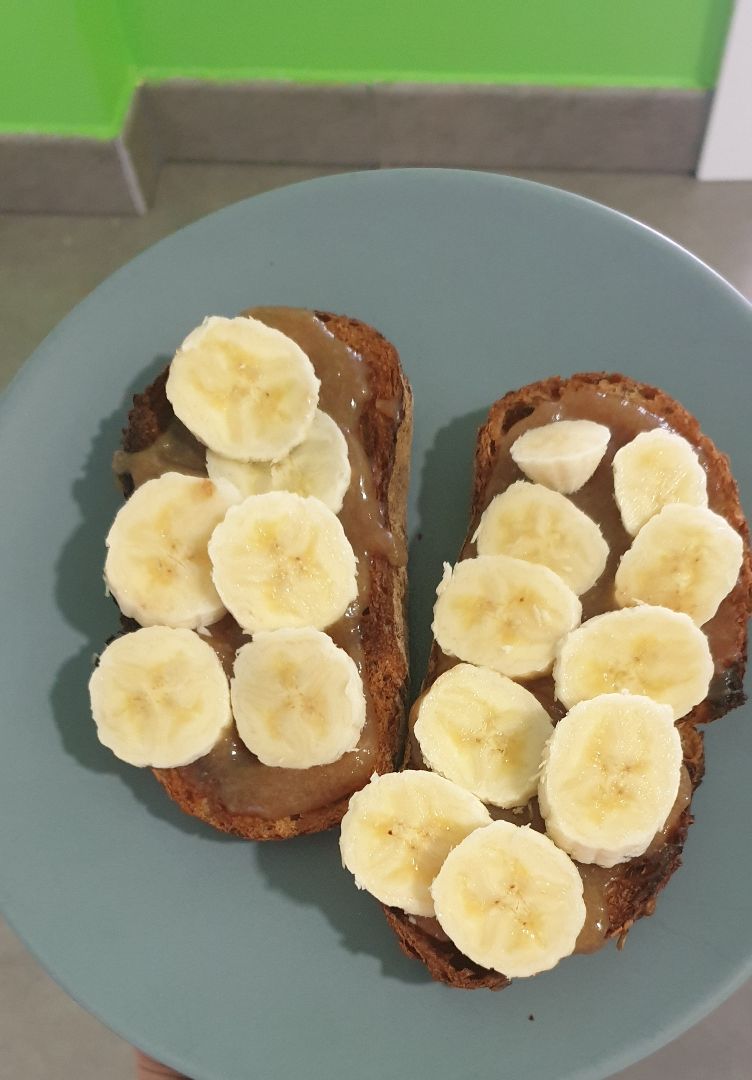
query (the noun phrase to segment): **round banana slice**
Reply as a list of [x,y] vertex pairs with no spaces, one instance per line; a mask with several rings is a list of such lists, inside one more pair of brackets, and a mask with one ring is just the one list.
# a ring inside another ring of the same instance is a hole
[[304,439],[313,421],[320,385],[309,358],[295,342],[279,331],[249,317],[227,318],[212,315],[190,333],[178,350],[170,366],[165,391],[176,415],[199,440],[219,455],[243,461],[254,460],[269,461],[281,458]]
[[145,626],[158,624],[179,628],[194,628],[209,625],[223,616],[225,608],[212,581],[207,545],[212,532],[239,497],[237,490],[226,481],[217,481],[175,473],[167,473],[139,487],[117,513],[106,540],[108,550],[104,570],[106,584],[124,614]]
[[491,668],[511,678],[526,678],[550,670],[559,641],[581,621],[581,604],[572,590],[548,568],[504,555],[495,555],[463,560],[452,569],[447,565],[443,579],[438,588],[434,610],[433,633],[441,649],[448,654],[477,665]]
[[483,514],[474,538],[479,555],[506,555],[546,566],[557,574],[578,596],[588,591],[605,570],[609,549],[598,525],[563,495],[542,485],[519,480],[493,499]]
[[543,749],[553,730],[552,720],[532,693],[495,671],[467,664],[458,664],[440,676],[421,699],[414,729],[424,760],[430,768],[477,795],[482,801],[503,808],[522,806],[536,793]]
[[527,430],[512,445],[510,451],[512,458],[520,469],[529,479],[565,494],[576,492],[591,478],[603,458],[610,439],[610,430],[603,425],[587,420],[560,420],[543,426]]
[[318,499],[306,498],[287,492],[271,492],[263,495],[252,496],[230,510],[215,530],[208,544],[214,583],[227,608],[246,632],[308,626],[323,630],[339,619],[357,595],[356,558],[338,518]]
[[449,852],[472,831],[490,823],[490,815],[480,800],[462,788],[433,773],[421,771],[375,776],[366,787],[352,797],[341,825],[340,849],[344,866],[353,874],[357,887],[368,891],[384,904],[418,915],[431,916],[434,910],[429,887]]
[[100,741],[123,761],[139,767],[172,768],[186,765],[206,755],[229,727],[232,720],[228,682],[219,658],[211,647],[191,630],[154,626],[123,635],[109,644],[101,655],[89,683],[91,708]]
[[356,748],[366,717],[366,705],[361,677],[353,660],[323,632],[309,628],[259,632],[237,652],[231,684],[231,700],[238,733],[245,745],[265,765],[297,769],[332,763]]
[[666,506],[643,527],[621,560],[615,576],[615,599],[620,606],[644,603],[663,606],[686,613],[700,626],[713,617],[722,601],[735,585],[743,560],[743,540],[724,518],[706,508],[675,504]]
[[577,861],[610,867],[644,853],[665,822],[676,800],[683,757],[681,739],[674,725],[672,709],[643,696],[627,694],[605,694],[576,705],[556,727],[546,750],[539,791],[540,806],[549,837]]
[[681,718],[706,697],[714,667],[707,639],[688,616],[662,607],[644,605],[596,616],[568,635],[561,646],[554,666],[555,694],[568,710],[581,701],[606,693],[621,692],[647,696],[657,702],[671,706],[674,720]]
[[642,432],[618,451],[613,458],[614,492],[625,529],[632,536],[636,535],[646,522],[667,505],[677,503],[706,507],[708,502],[707,491],[707,478],[693,446],[678,434],[658,428],[651,431]]
[[285,457],[276,462],[237,462],[207,450],[206,459],[210,478],[225,478],[234,484],[243,496],[262,494],[272,490],[285,490],[304,496],[312,496],[322,500],[335,514],[341,510],[344,496],[349,486],[351,474],[346,439],[337,424],[326,414],[317,409],[312,425],[304,440]]
[[431,888],[437,920],[460,951],[478,965],[513,977],[527,977],[552,968],[563,958],[572,953],[586,917],[582,880],[574,862],[547,837],[527,827],[521,827],[505,821],[498,821],[472,833],[448,855]]

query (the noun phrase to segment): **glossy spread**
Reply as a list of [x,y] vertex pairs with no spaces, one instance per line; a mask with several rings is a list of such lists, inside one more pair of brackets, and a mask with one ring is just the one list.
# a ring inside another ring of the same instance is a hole
[[113,460],[113,469],[117,475],[130,473],[135,488],[150,480],[157,478],[167,471],[174,471],[189,475],[206,476],[205,449],[179,420],[173,416],[168,425],[147,448],[137,452],[116,451]]
[[[641,405],[591,386],[566,388],[559,401],[541,403],[511,427],[496,443],[494,459],[479,507],[467,533],[473,537],[483,511],[495,496],[524,476],[511,458],[510,447],[525,430],[563,419],[588,419],[607,425],[612,435],[604,458],[591,479],[569,499],[599,524],[610,550],[605,572],[591,590],[581,597],[583,608],[582,621],[617,607],[613,599],[614,576],[619,560],[632,541],[623,526],[613,492],[613,458],[618,449],[641,432],[660,426],[672,431],[664,420]],[[584,884],[586,919],[574,952],[593,952],[604,943],[609,929],[607,891],[621,867],[606,869],[593,865],[578,865]],[[734,658],[733,618],[729,618],[732,602],[730,596],[723,601],[716,616],[702,628],[709,640],[719,682],[724,669]],[[657,833],[646,853],[654,856],[669,839],[691,799],[692,788],[688,772],[684,767],[676,800],[665,826]],[[557,722],[566,712],[555,697],[552,677],[548,675],[524,683]],[[536,798],[520,811],[500,811],[490,807],[492,815],[545,831]],[[445,655],[434,642],[428,683],[460,661]],[[411,767],[425,767],[412,731],[418,701],[410,717]],[[724,509],[720,493],[708,476],[709,507],[722,515]],[[420,919],[420,927],[440,940],[448,940],[435,919]],[[477,554],[474,543],[466,541],[459,559],[471,558]],[[701,452],[700,461],[707,474],[709,465]]]
[[[269,306],[244,312],[290,336],[308,355],[321,382],[319,407],[333,418],[347,439],[352,478],[339,517],[358,560],[358,598],[326,633],[352,657],[363,677],[362,616],[369,602],[371,561],[380,557],[394,566],[404,565],[407,553],[388,529],[383,502],[377,495],[372,467],[363,440],[362,417],[365,409],[371,406],[396,424],[401,420],[403,401],[391,398],[375,400],[365,360],[334,336],[312,311]],[[200,793],[235,815],[251,815],[271,820],[324,807],[362,787],[371,775],[378,747],[373,707],[365,677],[367,717],[357,749],[332,764],[299,770],[266,767],[243,745],[234,727],[204,758],[179,770]],[[206,476],[205,449],[178,420],[174,418],[150,446],[136,453],[117,452],[113,464],[117,474],[130,473],[136,486],[169,470]],[[230,674],[236,650],[249,639],[229,614],[206,631],[206,640],[214,647]]]

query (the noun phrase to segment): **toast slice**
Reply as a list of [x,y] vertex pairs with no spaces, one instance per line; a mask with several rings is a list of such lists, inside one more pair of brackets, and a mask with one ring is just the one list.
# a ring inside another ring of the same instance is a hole
[[[618,374],[584,373],[567,379],[551,378],[509,393],[495,403],[477,436],[469,527],[460,558],[474,555],[473,536],[482,513],[493,497],[523,476],[510,457],[509,448],[523,430],[559,419],[591,419],[607,425],[613,431],[608,451],[591,480],[571,499],[600,523],[612,549],[602,580],[611,584],[618,560],[632,542],[622,525],[613,497],[612,462],[615,451],[641,431],[661,424],[686,438],[696,449],[707,476],[710,508],[723,516],[744,539],[744,557],[737,584],[722,603],[716,616],[702,628],[710,640],[716,670],[707,697],[679,722],[686,772],[683,786],[667,825],[645,854],[599,874],[585,886],[588,922],[602,925],[600,935],[591,932],[587,952],[606,940],[616,938],[620,948],[636,919],[654,912],[657,896],[680,865],[683,847],[691,821],[691,795],[702,779],[704,767],[703,738],[698,726],[713,720],[742,704],[747,645],[747,621],[752,611],[752,563],[747,526],[727,457],[703,434],[697,420],[665,392]],[[510,981],[502,974],[481,968],[461,953],[441,930],[436,920],[411,916],[395,908],[383,908],[405,954],[423,961],[434,979],[458,988],[503,989]],[[600,583],[583,596],[583,621],[615,605]],[[452,663],[433,642],[423,691]],[[534,798],[519,823],[544,828]],[[409,767],[425,768],[416,740],[410,735]],[[550,687],[542,687],[549,709],[554,702]],[[560,705],[554,719],[564,715]]]
[[[253,840],[285,839],[330,828],[340,821],[351,795],[375,772],[386,772],[402,766],[405,744],[405,711],[408,673],[405,605],[407,582],[405,521],[412,425],[412,395],[395,347],[376,330],[357,319],[327,313],[285,308],[259,308],[244,312],[284,332],[307,351],[321,381],[321,407],[336,419],[337,394],[347,393],[348,365],[357,368],[362,401],[355,430],[349,432],[353,480],[340,518],[348,534],[347,498],[363,501],[363,490],[356,490],[358,472],[352,459],[354,453],[366,482],[370,527],[364,528],[362,514],[357,536],[347,535],[369,572],[361,575],[357,615],[360,643],[358,654],[367,702],[367,721],[358,748],[331,765],[299,770],[265,767],[245,747],[234,730],[204,758],[186,767],[152,770],[168,794],[183,810],[220,830]],[[165,392],[166,370],[134,400],[113,467],[126,498],[142,482],[170,470],[206,476],[204,448],[176,419]],[[236,649],[248,638],[229,614],[209,630],[208,638],[230,673]],[[337,642],[351,652],[350,638]],[[136,626],[123,618],[125,630]]]

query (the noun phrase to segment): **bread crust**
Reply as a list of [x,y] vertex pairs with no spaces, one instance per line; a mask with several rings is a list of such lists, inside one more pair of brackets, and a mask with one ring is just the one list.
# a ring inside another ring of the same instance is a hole
[[[406,508],[412,432],[412,391],[403,373],[397,349],[374,328],[354,318],[316,311],[315,315],[335,337],[358,353],[366,366],[373,395],[362,411],[360,436],[372,467],[375,494],[381,506],[386,528],[393,533],[398,550],[406,550]],[[380,773],[394,770],[403,764],[406,740],[406,704],[408,677],[406,617],[407,565],[394,566],[383,555],[371,555],[369,604],[360,617],[364,659],[363,679],[370,696],[379,745],[373,769]],[[222,831],[250,840],[279,840],[322,831],[338,824],[346,810],[351,793],[321,808],[273,819],[230,813],[218,800],[196,786],[188,772],[180,769],[153,769],[153,773],[169,795],[183,810]],[[121,440],[125,452],[144,451],[166,429],[174,415],[165,392],[167,368],[141,393],[136,395]],[[375,402],[386,399],[398,403],[397,416],[379,411]],[[133,479],[127,472],[117,477],[126,496],[133,491]]]
[[[698,420],[664,391],[619,374],[581,373],[568,378],[552,377],[506,394],[491,407],[487,420],[477,433],[470,515],[471,522],[483,511],[488,482],[495,463],[498,443],[510,428],[531,413],[537,405],[558,400],[565,390],[588,386],[649,407],[703,454],[719,496],[719,510],[742,537],[744,544],[743,564],[731,597],[735,651],[733,662],[725,669],[723,694],[702,701],[680,724],[685,763],[695,791],[704,773],[703,736],[697,725],[716,719],[744,702],[743,684],[747,652],[747,622],[752,612],[752,555],[750,551],[749,530],[739,500],[738,489],[727,458],[701,430]],[[616,938],[621,948],[634,921],[655,911],[657,896],[680,865],[683,847],[693,818],[688,806],[659,850],[631,860],[618,867],[605,893],[608,918],[607,938]],[[483,969],[464,956],[451,942],[438,940],[401,910],[384,907],[385,915],[406,955],[423,961],[434,979],[460,989],[503,989],[511,981],[503,974]],[[434,641],[423,690],[428,687],[436,676],[439,651]]]

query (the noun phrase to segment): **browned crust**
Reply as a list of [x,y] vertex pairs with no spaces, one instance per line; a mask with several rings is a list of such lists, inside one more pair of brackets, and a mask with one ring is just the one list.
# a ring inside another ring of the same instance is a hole
[[[736,631],[736,658],[727,671],[723,697],[702,702],[679,724],[686,764],[695,791],[704,773],[703,737],[696,725],[717,718],[744,702],[743,685],[747,648],[747,621],[752,611],[752,557],[750,553],[749,532],[727,457],[702,433],[698,421],[667,393],[619,374],[585,373],[566,379],[555,377],[526,386],[499,399],[491,408],[485,424],[479,429],[476,447],[470,516],[471,520],[482,511],[487,484],[494,465],[498,441],[516,423],[526,417],[539,404],[557,400],[566,388],[591,385],[600,391],[645,404],[704,453],[721,497],[722,513],[744,540],[744,559],[739,579],[731,595]],[[680,818],[673,833],[656,853],[629,860],[619,871],[606,892],[609,921],[607,937],[617,939],[621,948],[635,920],[654,913],[657,897],[681,863],[681,855],[692,818],[689,806]],[[503,975],[476,966],[450,942],[439,941],[397,909],[383,909],[406,955],[423,961],[433,978],[459,989],[503,989],[510,981]],[[423,690],[433,681],[438,653],[434,642]]]
[[433,979],[459,989],[478,989],[501,990],[511,983],[505,975],[478,966],[462,954],[451,942],[438,940],[410,921],[407,915],[399,909],[382,906],[385,917],[398,938],[401,949],[409,958],[419,960],[424,963]]
[[[149,447],[167,427],[174,415],[172,408],[166,396],[166,383],[169,370],[169,364],[144,391],[134,396],[133,404],[128,416],[127,424],[122,433],[122,449],[129,453],[141,451]],[[121,484],[124,476],[119,476]]]
[[[609,926],[607,937],[616,937],[622,948],[628,932],[637,919],[653,914],[658,894],[667,884],[674,872],[679,868],[684,844],[692,821],[691,808],[687,807],[681,816],[673,833],[655,854],[638,857],[625,863],[606,892]],[[703,734],[690,722],[683,722],[680,726],[685,765],[690,773],[693,794],[704,776],[704,755]]]
[[[356,319],[322,312],[315,313],[336,337],[359,353],[367,367],[374,396],[361,415],[361,437],[373,469],[374,487],[382,506],[386,523],[400,548],[406,550],[406,507],[412,432],[412,392],[402,370],[397,349],[375,329]],[[382,556],[370,557],[370,597],[361,621],[364,655],[364,679],[372,700],[379,748],[373,769],[380,773],[392,771],[403,764],[406,726],[405,713],[408,678],[406,623],[407,567],[394,567]],[[154,770],[154,774],[173,800],[186,812],[223,831],[252,840],[277,840],[322,831],[339,823],[347,808],[349,795],[320,809],[272,820],[249,815],[234,815],[192,783],[185,771],[178,769]],[[125,451],[145,450],[167,426],[174,415],[165,394],[166,370],[135,398],[121,442]],[[387,416],[374,407],[377,399],[396,400],[402,408],[398,419]],[[118,477],[126,495],[133,489],[132,478],[127,473]]]

